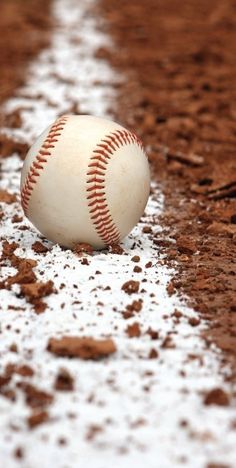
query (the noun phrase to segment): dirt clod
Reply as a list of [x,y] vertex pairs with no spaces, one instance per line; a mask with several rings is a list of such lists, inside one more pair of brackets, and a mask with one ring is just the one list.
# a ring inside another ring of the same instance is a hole
[[214,388],[207,393],[204,398],[204,404],[207,406],[211,405],[224,406],[229,406],[230,402],[228,394],[222,389],[220,388]]
[[112,339],[101,340],[85,337],[64,336],[64,337],[58,339],[54,338],[50,339],[47,347],[48,351],[58,356],[71,357],[75,357],[86,360],[95,360],[106,357],[116,352],[116,348],[115,344]]
[[128,281],[123,284],[121,289],[129,295],[136,293],[139,291],[139,287],[140,285],[139,281],[129,280],[131,281]]

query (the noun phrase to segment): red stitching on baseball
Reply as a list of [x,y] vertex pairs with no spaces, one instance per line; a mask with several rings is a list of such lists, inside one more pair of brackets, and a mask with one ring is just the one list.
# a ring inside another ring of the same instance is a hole
[[117,243],[120,239],[120,233],[113,220],[109,209],[104,190],[105,186],[105,175],[107,167],[106,167],[109,161],[117,149],[128,144],[137,144],[143,151],[143,147],[141,142],[136,135],[126,130],[118,130],[105,136],[97,146],[92,155],[88,166],[87,177],[87,200],[91,219],[100,238],[108,245]]
[[27,215],[28,208],[30,199],[35,185],[37,183],[37,179],[40,175],[40,171],[42,171],[47,161],[47,157],[50,157],[53,153],[49,150],[56,147],[53,143],[58,142],[58,138],[60,137],[61,133],[64,128],[67,121],[68,117],[65,116],[58,119],[52,126],[49,132],[47,137],[39,151],[35,159],[31,165],[28,173],[23,187],[21,191],[21,203],[25,214]]

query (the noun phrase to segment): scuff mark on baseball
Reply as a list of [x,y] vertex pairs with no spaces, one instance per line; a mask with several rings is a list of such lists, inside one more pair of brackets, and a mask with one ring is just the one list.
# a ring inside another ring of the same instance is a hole
[[21,203],[26,216],[42,234],[50,240],[63,246],[72,248],[76,244],[85,242],[90,244],[96,249],[101,249],[111,244],[117,243],[129,233],[139,220],[143,213],[147,202],[150,190],[150,174],[148,162],[142,144],[136,135],[115,122],[98,117],[83,115],[66,115],[59,118],[39,136],[26,155],[21,176]]

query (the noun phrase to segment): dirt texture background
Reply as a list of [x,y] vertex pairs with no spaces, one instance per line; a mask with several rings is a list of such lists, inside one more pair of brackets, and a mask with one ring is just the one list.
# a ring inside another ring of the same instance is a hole
[[103,0],[100,5],[102,13],[106,18],[109,31],[114,40],[114,48],[99,51],[97,55],[109,59],[118,70],[122,69],[128,76],[127,83],[120,88],[119,106],[116,110],[116,115],[123,123],[137,131],[145,143],[152,166],[154,176],[163,188],[165,196],[165,210],[162,219],[163,235],[156,240],[166,257],[167,265],[177,265],[178,273],[169,288],[170,294],[175,290],[190,297],[190,302],[210,324],[205,337],[210,342],[214,341],[224,352],[223,364],[230,362],[233,370],[231,378],[235,380],[236,364],[236,309],[235,296],[236,289],[235,266],[236,242],[236,103],[236,4],[235,0],[219,1],[188,0],[180,3],[176,0],[159,1],[155,0],[128,2],[121,0],[117,10],[115,0]]
[[0,66],[1,70],[0,79],[0,104],[6,99],[13,95],[15,88],[24,84],[24,76],[26,63],[30,62],[40,49],[48,44],[48,37],[47,32],[50,26],[50,1],[44,0],[36,1],[38,0],[8,0],[1,3],[1,8],[0,25],[1,29],[0,42]]

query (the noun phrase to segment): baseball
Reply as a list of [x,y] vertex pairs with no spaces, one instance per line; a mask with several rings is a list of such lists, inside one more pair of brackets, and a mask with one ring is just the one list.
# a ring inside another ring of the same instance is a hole
[[48,239],[63,246],[72,248],[79,243],[89,243],[96,249],[101,249],[111,244],[116,244],[129,233],[139,220],[144,211],[148,199],[150,187],[150,176],[148,163],[142,144],[136,135],[115,122],[93,116],[81,115],[66,115],[59,118],[40,135],[28,152],[23,167],[21,177],[21,202],[25,214],[37,229]]

